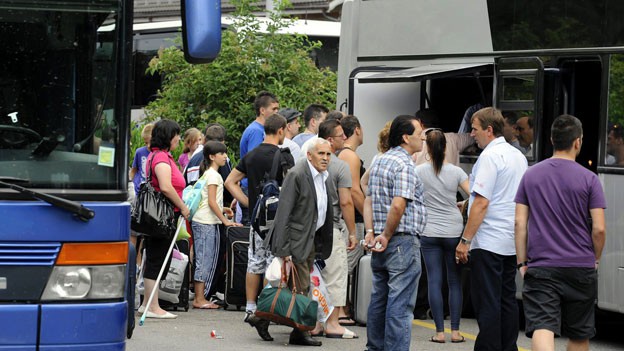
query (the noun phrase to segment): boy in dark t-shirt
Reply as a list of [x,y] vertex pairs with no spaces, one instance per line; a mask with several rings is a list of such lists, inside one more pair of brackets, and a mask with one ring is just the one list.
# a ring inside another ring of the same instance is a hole
[[[266,175],[270,173],[276,151],[280,149],[278,146],[264,142],[248,153],[239,163],[235,168],[238,171],[245,174],[248,180],[248,200],[250,212],[254,209],[259,195],[261,191],[261,185]],[[281,150],[280,159],[280,164],[278,170],[276,179],[281,186],[286,171],[294,165],[294,159],[288,150]]]
[[[265,136],[263,143],[247,153],[225,181],[225,186],[239,203],[250,210],[254,208],[260,191],[260,186],[266,174],[270,173],[275,152],[279,150],[278,145],[282,144],[287,121],[284,117],[278,114],[273,114],[267,118],[264,124]],[[263,239],[251,229],[250,234],[250,243],[248,251],[248,264],[246,278],[246,313],[245,321],[256,328],[261,338],[268,341],[273,340],[268,331],[269,321],[260,319],[255,316],[256,301],[261,285],[261,278],[273,258],[269,250],[264,249]],[[277,181],[281,185],[285,172],[294,165],[294,160],[288,149],[281,149],[280,163],[277,174]],[[243,192],[240,183],[244,177],[248,179],[248,196]]]

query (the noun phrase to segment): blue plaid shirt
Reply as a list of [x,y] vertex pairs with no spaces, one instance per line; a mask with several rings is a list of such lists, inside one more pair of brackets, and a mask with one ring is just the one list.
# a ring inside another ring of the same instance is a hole
[[421,235],[426,225],[427,214],[424,202],[424,194],[423,183],[416,173],[416,167],[406,150],[398,146],[379,156],[371,166],[367,196],[372,196],[374,233],[381,234],[386,224],[386,220],[394,197],[404,197],[407,201],[407,207],[395,232],[403,232],[412,235]]

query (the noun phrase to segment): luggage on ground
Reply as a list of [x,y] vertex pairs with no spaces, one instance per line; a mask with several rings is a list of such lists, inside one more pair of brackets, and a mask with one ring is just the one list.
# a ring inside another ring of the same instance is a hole
[[353,305],[352,311],[354,320],[358,323],[366,325],[368,308],[371,299],[372,283],[371,254],[369,253],[361,257],[355,268],[353,276],[353,282],[351,286],[352,305]]
[[[176,247],[178,251],[186,255],[187,263],[185,266],[183,274],[179,271],[173,272],[172,269],[175,269],[173,259],[166,280],[161,283],[159,295],[159,303],[162,309],[169,310],[178,311],[178,309],[184,310],[186,313],[189,309],[189,294],[190,278],[191,266],[189,258],[190,256],[190,243],[188,239],[176,240]],[[178,275],[177,280],[181,274],[183,278],[176,303],[175,298],[166,300],[161,297],[162,293],[168,289],[168,287],[164,287],[165,282],[170,281],[174,274]]]
[[[191,266],[189,262],[190,252],[190,244],[188,239],[177,240],[174,248],[186,256],[185,261],[176,263],[176,258],[172,256],[172,261],[166,279],[161,281],[159,287],[159,305],[165,310],[170,310],[177,311],[182,308],[186,313],[189,309],[189,297],[190,275]],[[143,276],[141,272],[138,283],[138,289],[141,296],[142,303],[144,296]],[[145,260],[143,257],[141,271],[144,268]],[[145,257],[145,250],[142,255]],[[174,290],[176,294],[172,295]]]
[[225,301],[226,305],[231,305],[235,306],[239,309],[246,304],[246,292],[245,288],[248,257],[249,237],[250,227],[246,226],[244,227],[228,227],[226,231],[226,276]]

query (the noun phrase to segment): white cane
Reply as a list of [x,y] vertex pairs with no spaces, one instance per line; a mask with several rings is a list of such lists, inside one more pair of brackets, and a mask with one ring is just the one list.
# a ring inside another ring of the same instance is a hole
[[156,290],[159,289],[160,283],[161,278],[164,272],[164,270],[170,257],[178,235],[182,225],[187,221],[180,221],[178,225],[169,248],[165,257],[164,263],[161,267],[160,271],[156,280],[156,284],[152,290],[148,299],[145,310],[142,315],[139,321],[139,326],[143,325],[150,306],[155,294]]

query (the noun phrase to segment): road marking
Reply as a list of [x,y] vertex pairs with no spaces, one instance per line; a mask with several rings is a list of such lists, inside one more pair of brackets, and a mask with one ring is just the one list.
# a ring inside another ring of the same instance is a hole
[[[413,325],[414,325],[430,329],[435,331],[436,329],[435,324],[418,320],[413,320]],[[470,334],[463,331],[459,333],[467,339],[474,341],[476,340],[476,335]],[[450,328],[445,328],[444,332],[450,336],[451,332]],[[526,349],[521,347],[518,347],[518,351],[531,351],[530,349]]]

